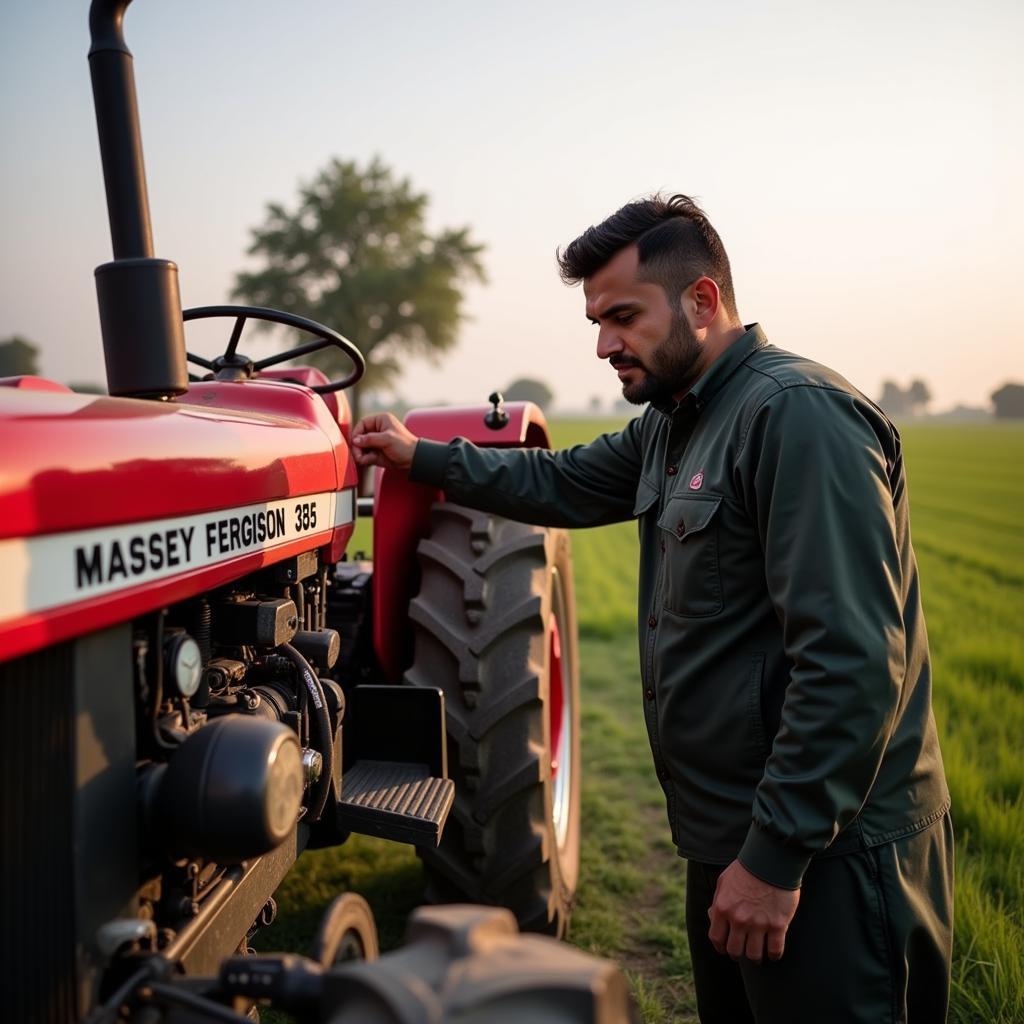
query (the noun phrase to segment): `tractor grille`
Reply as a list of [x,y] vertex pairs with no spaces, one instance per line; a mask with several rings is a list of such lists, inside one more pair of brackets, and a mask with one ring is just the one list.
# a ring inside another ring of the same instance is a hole
[[4,1019],[25,1024],[66,1024],[76,1018],[75,994],[72,854],[73,748],[73,645],[64,644],[0,665],[0,921],[0,976]]

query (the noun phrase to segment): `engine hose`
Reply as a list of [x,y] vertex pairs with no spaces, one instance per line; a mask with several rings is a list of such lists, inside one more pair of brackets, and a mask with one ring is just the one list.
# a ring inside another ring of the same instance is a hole
[[107,1001],[95,1009],[84,1019],[83,1024],[115,1024],[117,1018],[123,1005],[137,988],[150,981],[153,975],[153,969],[151,961],[147,961],[121,985]]
[[309,820],[314,822],[319,820],[326,803],[333,774],[335,753],[325,693],[318,677],[302,654],[291,644],[285,643],[279,648],[293,664],[309,696],[310,716],[316,724],[317,736],[323,761],[321,774],[312,789],[309,811]]
[[163,654],[164,632],[164,611],[155,612],[155,640],[153,648],[152,671],[150,678],[153,691],[152,704],[149,715],[152,737],[158,749],[165,751],[173,751],[177,749],[177,744],[169,742],[162,737],[159,726],[159,717],[163,699],[164,658]]

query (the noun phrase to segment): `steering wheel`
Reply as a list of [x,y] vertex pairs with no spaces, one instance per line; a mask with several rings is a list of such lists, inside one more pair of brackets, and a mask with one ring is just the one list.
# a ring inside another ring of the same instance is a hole
[[[342,335],[311,319],[266,307],[222,305],[191,308],[183,311],[183,321],[222,317],[235,317],[235,322],[225,353],[211,360],[186,352],[189,361],[213,372],[218,380],[233,380],[246,379],[261,370],[299,356],[333,346],[341,350],[353,364],[353,370],[343,379],[316,386],[311,389],[320,394],[338,391],[357,383],[364,375],[366,367],[365,358],[354,344]],[[245,322],[250,319],[280,324],[314,335],[314,340],[254,362],[236,350]],[[200,377],[190,374],[190,380],[197,381]]]

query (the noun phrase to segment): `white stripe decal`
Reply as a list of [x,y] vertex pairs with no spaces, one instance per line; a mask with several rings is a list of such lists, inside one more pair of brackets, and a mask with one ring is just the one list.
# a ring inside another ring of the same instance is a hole
[[326,492],[200,514],[27,538],[0,540],[0,621],[112,593],[260,551],[271,550],[300,538],[354,522],[354,491],[350,488],[337,492]]
[[355,516],[355,493],[353,488],[348,488],[336,493],[336,504],[334,516],[334,523],[336,527],[354,522]]

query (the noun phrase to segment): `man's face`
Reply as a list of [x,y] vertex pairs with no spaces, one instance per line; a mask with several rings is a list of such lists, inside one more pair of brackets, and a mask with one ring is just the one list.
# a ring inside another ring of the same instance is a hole
[[584,281],[587,317],[599,327],[597,354],[615,369],[622,385],[623,398],[635,404],[681,397],[700,376],[703,351],[679,304],[673,308],[660,284],[637,279],[638,257],[636,246],[631,245],[622,250],[594,275]]

